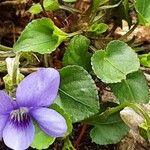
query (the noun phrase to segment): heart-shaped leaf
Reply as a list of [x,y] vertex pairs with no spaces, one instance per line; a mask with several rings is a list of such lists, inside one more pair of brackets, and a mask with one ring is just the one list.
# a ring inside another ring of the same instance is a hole
[[13,47],[14,52],[18,52],[23,51],[30,52],[28,51],[37,52],[41,54],[54,52],[53,51],[60,45],[61,42],[67,38],[67,34],[62,31],[54,25],[54,24],[51,19],[46,18],[42,18],[42,19],[33,20],[32,22],[28,24]]
[[102,81],[108,83],[112,83],[121,82],[121,80],[126,79],[126,75],[130,73],[138,70],[140,66],[139,60],[136,53],[125,43],[121,41],[111,41],[106,48],[106,51],[102,50],[98,51],[93,55],[92,60],[92,66],[95,73]]

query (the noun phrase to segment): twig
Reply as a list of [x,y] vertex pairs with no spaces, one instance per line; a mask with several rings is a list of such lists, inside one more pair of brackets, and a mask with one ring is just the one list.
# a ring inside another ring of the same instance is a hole
[[78,138],[77,139],[74,144],[74,147],[77,148],[78,148],[79,145],[82,139],[87,128],[87,125],[85,124],[83,124],[81,131]]

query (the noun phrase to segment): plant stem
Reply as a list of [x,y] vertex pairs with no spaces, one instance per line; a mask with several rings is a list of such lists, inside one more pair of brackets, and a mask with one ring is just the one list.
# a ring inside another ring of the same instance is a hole
[[48,59],[48,55],[46,54],[44,54],[44,64],[47,69],[49,66]]
[[0,50],[3,51],[12,51],[13,48],[5,46],[0,44]]
[[12,79],[13,86],[16,87],[17,85],[17,72],[19,65],[19,63],[20,53],[16,53],[14,64],[13,68]]
[[141,114],[145,119],[148,124],[150,125],[150,115],[149,117],[148,113],[145,112],[139,104],[134,103],[130,103],[129,102],[128,107],[130,107],[135,110],[133,111],[137,111],[136,112]]
[[111,114],[115,113],[128,106],[128,104],[126,103],[124,103],[120,105],[112,108],[109,108],[105,111],[101,113],[101,112],[97,114],[95,114],[95,115],[88,118],[84,120],[83,119],[83,123],[89,124],[92,125],[94,121],[97,117],[102,118],[106,118],[110,116]]
[[148,124],[150,124],[150,116],[143,110],[141,106],[135,103],[128,102],[124,102],[124,103],[116,107],[112,108],[108,108],[105,112],[99,113],[95,115],[84,120],[83,119],[83,123],[89,124],[93,125],[97,117],[102,118],[106,118],[115,113],[126,107],[130,107],[130,108],[134,109],[134,111],[142,115],[145,119]]
[[59,8],[70,12],[72,13],[77,12],[75,13],[80,13],[82,12],[78,10],[64,5],[60,5],[62,6],[59,6]]
[[80,30],[78,30],[78,31],[70,33],[69,32],[67,37],[69,38],[72,37],[76,35],[78,35],[84,32]]
[[11,51],[0,51],[0,58],[13,57],[16,55]]
[[93,45],[90,45],[90,49],[94,52],[98,51],[97,50]]

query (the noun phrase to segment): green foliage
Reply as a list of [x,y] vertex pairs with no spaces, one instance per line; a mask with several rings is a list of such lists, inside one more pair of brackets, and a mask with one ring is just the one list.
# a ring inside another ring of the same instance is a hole
[[69,137],[67,137],[64,142],[64,144],[62,150],[76,150],[73,146],[70,140],[69,141]]
[[133,72],[138,70],[140,66],[140,64],[136,53],[125,43],[121,41],[113,41],[109,43],[106,48],[106,51],[102,50],[98,51],[93,55],[92,60],[92,67],[96,75],[104,82],[108,83],[112,83],[121,82],[121,80],[126,79],[126,75]]
[[148,67],[150,67],[150,53],[147,54],[139,55],[140,62],[143,66]]
[[92,32],[96,34],[100,34],[106,32],[108,28],[108,25],[104,23],[96,23],[92,25],[88,31]]
[[[49,18],[43,18],[34,20],[27,25],[13,47],[13,52],[7,47],[0,52],[4,55],[17,54],[21,52],[20,58],[21,56],[20,62],[27,60],[28,66],[36,66],[40,63],[40,67],[49,60],[43,59],[43,54],[51,54],[64,41],[71,37],[73,38],[68,42],[64,43],[66,47],[65,54],[63,50],[53,55],[50,55],[51,61],[57,69],[57,61],[62,61],[64,68],[60,69],[61,82],[57,99],[50,107],[50,109],[54,109],[64,117],[66,121],[68,129],[63,139],[64,141],[63,150],[75,150],[69,138],[73,128],[72,123],[80,122],[88,124],[93,127],[90,133],[93,142],[101,145],[114,144],[118,143],[128,133],[129,129],[122,120],[119,114],[120,110],[126,107],[132,108],[137,112],[141,114],[146,121],[139,126],[140,133],[145,139],[149,140],[150,138],[149,114],[144,111],[140,106],[141,103],[147,103],[149,100],[149,90],[147,82],[143,73],[139,71],[140,67],[140,63],[146,67],[150,67],[150,54],[143,54],[138,57],[135,51],[124,42],[118,40],[111,41],[112,39],[113,32],[117,27],[122,25],[122,20],[126,20],[131,28],[132,22],[129,12],[134,6],[137,13],[139,24],[144,25],[150,25],[150,0],[135,0],[134,4],[128,0],[94,0],[89,1],[63,0],[63,5],[60,5],[58,0],[43,0],[43,6],[45,10],[52,14],[56,24]],[[38,149],[47,149],[55,140],[55,138],[48,136],[35,124],[35,137],[31,147]],[[110,102],[99,104],[98,96],[98,91],[101,92],[101,81],[108,84],[111,88],[113,93],[121,104]],[[38,14],[43,11],[40,2],[32,6],[28,11],[33,15]],[[5,88],[7,91],[12,92],[14,87],[11,82],[13,77],[4,76]],[[105,22],[109,22],[113,21],[113,25],[112,29],[107,35],[102,33],[106,32],[109,27]],[[37,62],[31,54],[37,51],[38,59],[42,62]],[[97,47],[104,47],[108,40],[110,42],[104,50],[96,50]],[[60,24],[62,23],[64,31],[60,30],[56,25]],[[93,55],[88,51],[89,47],[94,49],[95,53]],[[17,82],[18,84],[23,77],[18,75]],[[135,45],[134,40],[129,41],[129,43],[134,46]],[[69,32],[74,31],[74,33],[64,33]],[[132,30],[126,34],[127,36]],[[81,33],[84,35],[76,35]],[[125,37],[127,41],[129,37]],[[62,11],[55,11],[60,9]],[[74,14],[69,15],[70,12]],[[62,54],[64,54],[63,59]]]
[[127,75],[127,78],[123,80],[119,83],[110,84],[110,86],[113,92],[119,101],[122,103],[126,101],[140,103],[147,103],[149,100],[149,90],[147,82],[145,78],[145,77],[142,72],[138,71],[139,72],[135,72]]
[[135,8],[138,14],[139,24],[144,25],[150,25],[150,1],[148,0],[135,0]]
[[93,11],[97,11],[99,7],[103,5],[108,3],[110,1],[108,0],[93,0],[93,4],[92,9]]
[[59,46],[61,42],[67,38],[67,34],[62,31],[54,25],[54,24],[50,19],[46,18],[42,18],[42,19],[33,20],[32,22],[28,24],[13,47],[14,52],[26,51],[27,52],[31,51],[33,52],[37,52],[41,54],[47,53],[51,53],[52,52]]
[[129,130],[128,128],[121,119],[119,113],[115,113],[107,117],[103,116],[103,117],[101,116],[95,117],[95,120],[93,124],[94,126],[95,127],[91,130],[90,135],[92,139],[92,141],[96,143],[101,145],[114,144],[118,143],[126,134],[127,136],[127,134]]
[[[53,11],[59,9],[59,5],[58,0],[43,0],[43,5],[45,10],[48,11]],[[28,11],[29,12],[34,15],[34,14],[38,14],[43,11],[41,6],[40,3],[36,3],[38,4],[35,4],[32,6],[31,7]]]
[[5,61],[0,61],[0,73],[5,72],[6,72],[7,68],[6,63]]
[[55,140],[56,139],[47,135],[39,128],[37,124],[35,124],[35,135],[34,140],[31,146],[32,148],[39,149],[47,149],[52,143],[53,145],[53,143]]
[[91,77],[82,67],[73,65],[75,66],[69,66],[65,67],[60,71],[61,79],[61,83],[59,92],[60,96],[60,100],[59,98],[56,103],[61,107],[70,115],[73,122],[78,122],[87,118],[93,115],[99,111],[99,104],[97,98],[97,94],[96,87]]
[[[14,84],[12,80],[12,78],[8,73],[7,75],[3,77],[4,84],[5,86],[5,90],[8,92],[12,92],[14,89]],[[17,75],[17,79],[15,80],[17,80],[17,84],[18,84],[24,79],[24,75],[20,73]]]
[[64,2],[69,3],[76,2],[76,0],[63,0]]
[[145,122],[140,125],[139,126],[139,130],[140,134],[144,139],[149,140],[150,140],[150,126]]
[[81,35],[76,35],[78,36],[74,36],[71,40],[68,46],[67,46],[65,54],[64,53],[63,64],[64,66],[71,65],[78,65],[83,67],[87,70],[90,70],[91,67],[90,62],[91,55],[88,51],[89,46],[90,42],[86,37]]

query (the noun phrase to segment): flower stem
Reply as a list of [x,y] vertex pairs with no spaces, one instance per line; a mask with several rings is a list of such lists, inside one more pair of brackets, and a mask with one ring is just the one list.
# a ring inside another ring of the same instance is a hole
[[105,112],[99,113],[95,115],[84,120],[83,119],[83,123],[91,124],[95,124],[94,123],[97,117],[102,118],[106,118],[115,113],[121,110],[126,107],[130,107],[130,108],[134,109],[134,111],[138,113],[144,117],[148,125],[149,123],[150,125],[150,117],[142,108],[139,104],[128,102],[126,102],[116,107],[112,108],[108,108]]
[[44,54],[44,64],[47,69],[49,66],[48,59],[48,55],[46,54]]
[[78,10],[70,7],[69,6],[61,5],[60,4],[59,8],[70,12],[72,13],[77,12],[75,13],[80,13],[82,12]]
[[10,47],[5,46],[0,44],[0,50],[3,51],[12,51],[12,48]]
[[91,124],[92,126],[93,122],[95,122],[95,121],[97,117],[102,118],[106,118],[110,116],[110,115],[115,113],[119,111],[128,106],[128,104],[126,103],[124,103],[122,104],[112,108],[108,108],[106,111],[98,113],[82,121],[84,122],[82,123]]
[[145,112],[140,105],[135,103],[130,103],[129,102],[128,107],[130,107],[135,110],[133,111],[137,111],[136,112],[141,114],[145,119],[148,124],[150,125],[150,117],[147,112],[146,114],[146,110]]
[[16,87],[17,85],[17,72],[19,65],[19,63],[20,53],[16,53],[15,60],[13,68],[12,79],[13,86]]
[[79,34],[83,33],[83,31],[79,30],[78,31],[70,33],[68,33],[68,38],[72,37],[76,35],[80,35]]

